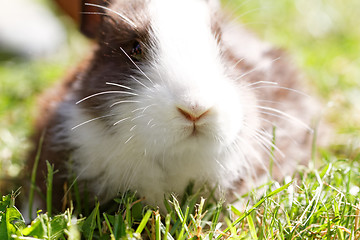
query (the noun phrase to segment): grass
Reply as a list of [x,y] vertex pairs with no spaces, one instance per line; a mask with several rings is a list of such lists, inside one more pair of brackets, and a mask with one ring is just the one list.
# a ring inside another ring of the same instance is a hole
[[194,192],[180,202],[169,195],[169,214],[163,215],[155,209],[144,206],[129,192],[124,198],[115,198],[110,210],[98,205],[93,209],[88,209],[81,214],[78,209],[70,209],[59,215],[52,216],[50,207],[39,214],[31,224],[25,223],[20,212],[15,208],[16,190],[8,196],[4,189],[16,189],[19,174],[28,144],[26,140],[31,131],[31,122],[35,115],[36,104],[35,97],[64,74],[70,68],[78,62],[77,57],[86,54],[85,40],[70,26],[68,44],[50,59],[40,59],[31,61],[5,56],[0,58],[0,193],[4,195],[0,201],[0,239],[80,239],[80,235],[87,239],[137,239],[141,238],[164,239],[360,239],[360,204],[359,200],[360,174],[360,118],[359,114],[360,78],[360,30],[358,26],[358,17],[360,13],[360,2],[356,0],[303,1],[234,0],[225,2],[229,9],[262,38],[287,49],[305,74],[315,93],[328,103],[327,119],[338,134],[336,139],[330,139],[332,145],[325,149],[317,148],[317,154],[309,166],[299,168],[297,178],[289,177],[279,183],[270,179],[268,183],[242,197],[243,205],[224,206],[213,198],[202,199]]
[[19,212],[14,206],[14,196],[8,195],[0,201],[0,234],[1,239],[55,239],[77,239],[81,235],[86,239],[138,239],[142,238],[161,239],[356,239],[360,238],[360,203],[359,199],[360,173],[360,165],[357,159],[349,163],[343,159],[324,164],[320,169],[303,169],[297,179],[284,183],[270,182],[261,187],[263,194],[257,196],[256,191],[249,193],[246,203],[246,207],[240,208],[234,205],[227,208],[213,200],[199,199],[199,194],[193,194],[189,196],[180,204],[176,198],[170,198],[168,206],[170,213],[162,217],[157,210],[142,206],[140,202],[130,192],[122,198],[114,199],[115,211],[104,211],[98,204],[86,218],[79,217],[71,209],[62,214],[50,217],[50,213],[39,213],[37,218],[27,227]]

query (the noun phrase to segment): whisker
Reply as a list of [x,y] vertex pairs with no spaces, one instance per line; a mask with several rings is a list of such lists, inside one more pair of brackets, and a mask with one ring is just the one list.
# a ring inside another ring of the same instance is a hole
[[265,81],[258,81],[256,82],[251,83],[245,86],[247,86],[247,87],[260,84],[266,84],[277,85],[278,83],[277,82]]
[[[255,136],[251,136],[254,137],[256,140],[257,138],[259,142],[257,142],[258,146],[263,149],[268,157],[273,160],[273,162],[281,172],[283,172],[280,165],[278,160],[274,154],[272,154],[272,150],[269,146],[265,147],[264,142],[263,142]],[[269,170],[268,169],[267,166],[266,166],[264,161],[260,161],[261,164],[264,170]],[[280,151],[279,153],[281,153],[283,158],[287,157]],[[267,175],[270,177],[273,177],[271,176],[270,176],[268,171],[267,171]],[[254,149],[254,147],[250,147],[253,149]]]
[[256,130],[254,133],[255,135],[263,140],[263,142],[267,144],[269,148],[270,152],[271,150],[270,146],[271,147],[273,148],[284,158],[286,157],[284,153],[272,142],[273,141],[269,139],[262,135],[265,134],[259,130]]
[[151,104],[145,107],[138,108],[134,110],[132,110],[132,113],[134,113],[138,111],[141,111],[142,109],[142,113],[143,115],[145,111],[149,108],[153,106],[156,106],[158,104]]
[[302,95],[306,97],[310,97],[308,98],[312,97],[303,92],[295,89],[285,87],[277,86],[260,86],[256,87],[250,88],[253,89],[270,88],[274,88],[287,90],[293,92],[297,93],[298,94]]
[[141,101],[127,100],[122,100],[124,101],[119,101],[114,103],[110,105],[110,108],[116,105],[124,103],[138,103]]
[[[270,107],[256,106],[256,107],[260,109],[272,111],[276,113],[279,113],[277,114],[273,114],[265,111],[259,111],[259,112],[270,115],[278,117],[282,117],[280,116],[282,115],[288,118],[289,119],[294,121],[298,123],[304,127],[306,129],[312,133],[314,131],[309,126],[300,120],[295,117],[292,116],[284,112]],[[281,115],[277,115],[279,114],[280,114]],[[284,119],[286,119],[285,117]]]
[[132,59],[121,46],[120,48],[122,51],[134,65],[150,82],[154,85],[153,81],[143,72],[140,68]]
[[123,185],[123,186],[125,190],[123,194],[123,198],[125,195],[126,191],[130,190],[131,188],[131,186],[135,178],[138,176],[137,171],[138,170],[140,165],[141,165],[145,158],[143,158],[137,161],[133,162],[132,162],[129,168],[132,170],[126,172],[128,173],[124,175],[122,179]]
[[143,109],[142,114],[144,114],[144,113],[148,108],[158,105],[156,104],[151,104],[149,105]]
[[139,108],[132,110],[132,113],[136,113],[135,112],[143,110],[145,107],[140,107],[142,108]]
[[[267,137],[270,141],[270,138],[272,143],[274,136],[272,131],[272,134],[270,134],[265,128],[261,128],[258,130],[254,130],[257,131],[265,137]],[[274,129],[274,125],[272,129],[272,130]],[[275,129],[277,129],[276,126]]]
[[[277,129],[281,129],[278,127],[279,126],[266,119],[261,117],[258,118],[265,122],[269,123],[269,124]],[[289,133],[285,133],[285,137],[286,135],[288,139],[289,138],[294,144],[299,144],[297,140],[292,137]],[[261,130],[264,132],[265,132],[270,135],[266,130],[264,129]],[[277,115],[277,117],[281,118],[282,117]],[[284,119],[283,117],[282,119]],[[272,136],[268,136],[270,137]]]
[[121,184],[118,189],[119,192],[120,188],[124,188],[123,189],[122,197],[124,197],[126,193],[130,188],[131,184],[133,180],[133,176],[137,174],[134,173],[138,167],[140,161],[131,161],[129,166],[128,167],[128,171],[123,175],[121,180]]
[[247,1],[243,1],[239,4],[236,4],[236,6],[232,6],[235,5],[230,3],[233,1],[225,1],[225,3],[224,8],[228,10],[229,9],[231,9],[231,11],[230,11],[232,15],[235,15],[237,11],[239,11],[241,7],[245,6],[244,5],[249,3],[251,1],[249,0],[245,0]]
[[[246,76],[262,67],[263,67],[264,64],[261,64],[257,66],[245,73],[236,78],[235,80],[238,80],[245,76]],[[270,62],[272,63],[280,59],[280,57],[274,59]]]
[[149,127],[150,123],[154,120],[153,118],[150,120],[149,121],[147,124]]
[[131,122],[137,119],[145,116],[146,115],[141,115],[137,116],[133,118],[130,120]]
[[269,146],[262,140],[264,139],[262,139],[257,136],[253,134],[249,135],[257,141],[254,142],[258,144],[257,145],[267,154],[265,155],[271,156],[270,150],[271,150]]
[[90,6],[96,7],[115,13],[117,15],[124,21],[136,29],[137,27],[137,25],[132,21],[128,18],[122,14],[107,7],[96,4],[89,3],[85,3],[85,5]]
[[131,78],[144,87],[149,90],[150,90],[150,88],[137,79],[132,75],[130,75]]
[[238,64],[242,62],[245,58],[243,58],[239,59],[233,66],[231,66],[234,70],[236,68]]
[[126,144],[135,136],[133,135],[131,136],[126,140],[124,144]]
[[131,118],[129,117],[125,117],[127,118],[124,118],[118,121],[113,124],[114,126],[120,123],[129,119]]
[[226,170],[226,169],[221,162],[217,159],[215,159],[215,160],[217,164],[221,169]]
[[259,100],[258,98],[257,102],[271,103],[274,104],[284,105],[284,103],[280,101],[276,101],[266,100],[260,100],[262,99]]
[[259,26],[267,26],[268,24],[269,23],[263,20],[260,21],[259,19],[258,21],[254,21],[242,22],[243,27],[247,27],[252,25]]
[[93,118],[84,122],[81,123],[71,128],[71,130],[73,130],[88,123],[101,119],[114,116],[119,115],[117,114],[110,114],[108,115],[102,116]]
[[126,94],[136,96],[138,96],[138,94],[130,92],[122,91],[104,91],[106,92],[101,92],[93,94],[82,99],[76,102],[76,104],[78,104],[93,97],[100,96],[98,95],[111,94],[116,94],[114,93],[122,94]]
[[[249,161],[248,157],[245,153],[244,150],[240,144],[243,141],[239,139],[239,143],[236,145],[235,146],[235,152],[240,153],[240,154],[244,160],[243,162],[245,166],[244,166],[248,172],[249,172],[251,176],[256,176],[255,172],[255,168],[254,168],[250,166],[252,162],[250,161]],[[261,164],[262,165],[263,165],[263,161],[260,159],[258,155],[257,156],[256,158],[255,156],[255,160]],[[253,149],[255,149],[252,146],[250,147]]]
[[130,90],[134,91],[134,89],[130,88],[130,87],[115,83],[107,82],[104,84],[116,86]]
[[161,81],[161,83],[165,84],[164,80],[161,75],[160,73],[159,66],[160,65],[155,65],[156,71],[157,69],[157,73],[159,77],[159,78]]
[[97,15],[108,16],[108,14],[107,13],[99,12],[80,12],[80,14],[89,15]]
[[132,132],[137,126],[138,125],[134,125],[132,128],[131,127],[129,131]]
[[236,21],[240,21],[238,20],[245,16],[254,12],[264,9],[263,7],[260,7],[246,11],[239,15],[233,20]]
[[[255,171],[250,166],[254,165],[253,164],[253,161],[257,161],[257,163],[259,163],[263,169],[267,169],[267,168],[263,160],[259,154],[256,154],[255,158],[253,159],[248,159],[248,157],[244,152],[243,155],[248,162],[248,164],[247,164],[250,168],[248,169],[252,170],[253,173],[256,178],[256,176]],[[238,138],[239,143],[243,144],[240,147],[243,145],[247,147],[250,147],[254,152],[258,152],[256,148],[254,148],[254,146],[248,144],[248,142],[245,142],[245,140],[241,138]],[[268,152],[268,150],[262,146],[262,145],[258,143],[258,146],[264,151],[270,155]]]

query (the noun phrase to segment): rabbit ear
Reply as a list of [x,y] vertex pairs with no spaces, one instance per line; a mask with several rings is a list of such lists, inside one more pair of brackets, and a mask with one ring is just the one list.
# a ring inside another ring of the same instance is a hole
[[79,24],[81,15],[80,16],[81,8],[81,0],[70,0],[72,1],[66,0],[55,0],[55,1],[60,8],[68,15],[78,24]]
[[90,38],[96,38],[100,24],[102,20],[102,14],[104,11],[100,6],[105,6],[109,4],[109,0],[55,0],[55,1],[59,7],[77,23],[80,27],[81,32],[85,35]]
[[100,7],[105,7],[110,2],[106,0],[80,0],[82,1],[81,8],[80,17],[81,15],[80,25],[80,29],[83,34],[90,38],[96,38],[103,17],[102,13],[104,13],[104,9]]

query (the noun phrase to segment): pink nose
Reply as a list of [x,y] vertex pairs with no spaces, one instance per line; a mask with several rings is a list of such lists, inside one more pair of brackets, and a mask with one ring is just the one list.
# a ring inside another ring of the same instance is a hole
[[180,107],[177,107],[177,110],[187,119],[193,122],[195,122],[197,121],[205,115],[209,113],[210,110],[209,109],[205,111],[197,112],[189,110],[186,110]]

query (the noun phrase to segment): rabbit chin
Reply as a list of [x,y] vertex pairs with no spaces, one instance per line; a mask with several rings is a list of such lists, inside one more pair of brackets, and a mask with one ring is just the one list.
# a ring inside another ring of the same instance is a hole
[[[103,121],[92,121],[73,130],[69,130],[81,122],[85,122],[91,118],[78,105],[63,103],[62,114],[65,120],[60,129],[55,130],[58,134],[54,136],[73,149],[71,158],[78,180],[90,183],[90,189],[105,202],[120,193],[129,190],[136,191],[139,195],[146,198],[146,202],[153,205],[162,207],[164,194],[175,193],[181,195],[190,181],[195,182],[195,188],[201,187],[206,183],[213,187],[218,185],[223,190],[234,187],[233,183],[243,176],[247,168],[247,161],[241,153],[241,131],[232,140],[224,141],[227,137],[219,122],[219,116],[215,117],[207,116],[208,120],[204,118],[195,131],[193,124],[176,112],[178,119],[174,116],[174,123],[168,123],[167,131],[161,131],[165,125],[159,127],[148,124],[148,120],[140,118],[133,120],[129,119],[109,128]],[[121,112],[132,112],[125,110],[123,106]]]

